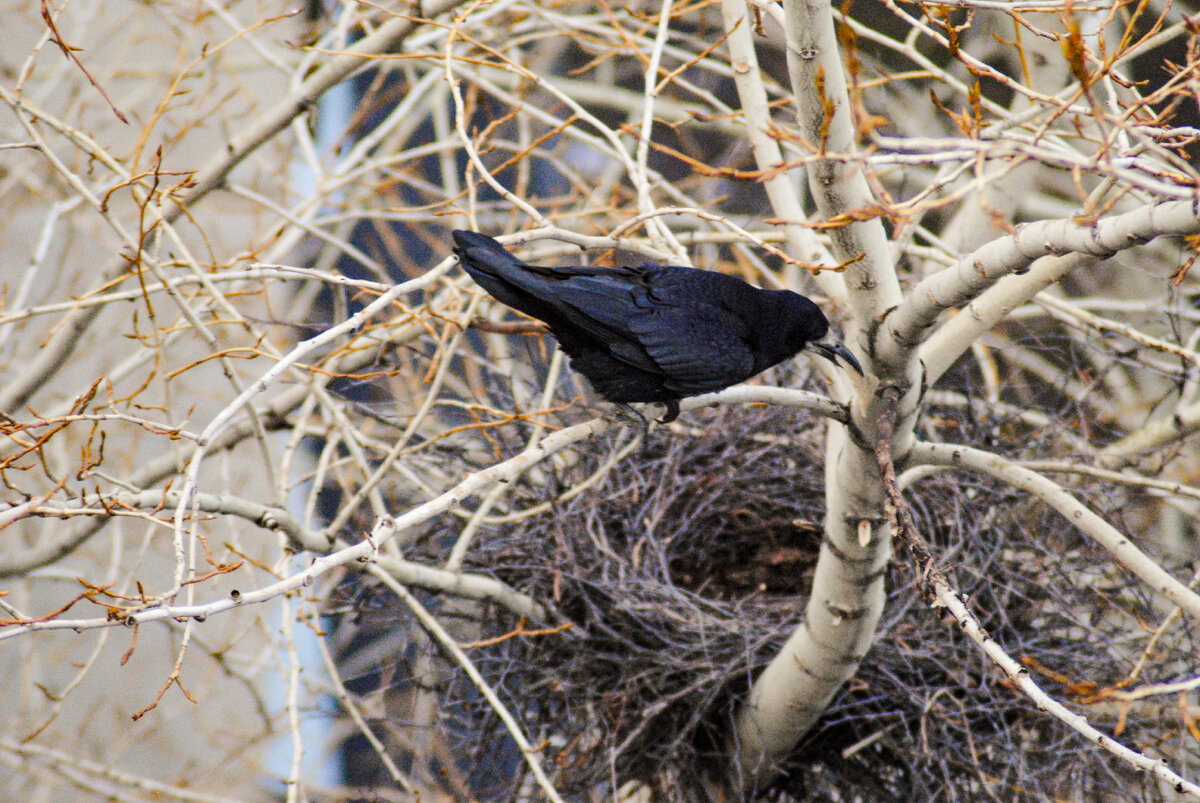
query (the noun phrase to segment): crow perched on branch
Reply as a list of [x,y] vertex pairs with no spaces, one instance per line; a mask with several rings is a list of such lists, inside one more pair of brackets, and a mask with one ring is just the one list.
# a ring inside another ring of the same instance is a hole
[[454,230],[455,253],[470,276],[494,298],[517,310],[547,323],[574,368],[585,376],[602,397],[628,410],[629,402],[654,402],[666,404],[665,424],[678,417],[680,398],[716,391],[740,382],[806,349],[835,362],[839,356],[861,375],[862,371],[852,352],[830,335],[828,319],[811,300],[788,290],[760,290],[733,276],[692,268],[646,264],[634,267],[538,266],[521,263],[492,238],[472,231]]

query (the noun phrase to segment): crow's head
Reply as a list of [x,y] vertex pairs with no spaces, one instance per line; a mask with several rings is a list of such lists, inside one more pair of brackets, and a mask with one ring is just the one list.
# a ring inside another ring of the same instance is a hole
[[818,306],[808,298],[787,290],[761,291],[763,319],[751,323],[759,334],[760,345],[771,361],[764,368],[791,357],[803,350],[811,351],[836,363],[839,356],[859,374],[863,373],[860,364],[849,349],[832,335],[828,320]]

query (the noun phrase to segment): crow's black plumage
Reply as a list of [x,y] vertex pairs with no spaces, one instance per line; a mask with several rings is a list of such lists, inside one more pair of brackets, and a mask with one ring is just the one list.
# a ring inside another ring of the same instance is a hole
[[810,299],[787,290],[762,290],[729,275],[683,267],[646,264],[635,267],[545,267],[521,263],[493,239],[476,232],[454,230],[455,253],[470,276],[498,301],[548,324],[574,369],[586,376],[600,395],[615,403],[656,402],[667,405],[666,423],[677,417],[680,398],[715,391],[743,381],[807,348],[836,363],[838,355],[861,374],[861,368],[849,349],[830,336],[828,319]]

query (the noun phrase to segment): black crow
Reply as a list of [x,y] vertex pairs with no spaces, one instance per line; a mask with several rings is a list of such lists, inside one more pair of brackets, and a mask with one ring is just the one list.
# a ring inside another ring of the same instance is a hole
[[813,351],[836,363],[839,356],[861,374],[862,370],[852,352],[830,335],[828,319],[810,299],[788,290],[761,290],[735,277],[699,269],[651,264],[632,267],[545,267],[521,263],[492,238],[475,232],[454,230],[455,253],[469,275],[495,299],[547,324],[575,369],[584,375],[602,397],[627,409],[630,402],[654,402],[666,404],[665,423],[678,417],[680,398],[715,391],[743,381],[805,349]]

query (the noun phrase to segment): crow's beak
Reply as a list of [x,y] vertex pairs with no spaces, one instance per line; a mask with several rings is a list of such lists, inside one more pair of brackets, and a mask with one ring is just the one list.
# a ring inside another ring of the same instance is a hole
[[839,356],[851,367],[862,376],[863,371],[859,363],[850,350],[842,343],[834,338],[830,332],[820,339],[808,343],[805,348],[818,354],[836,364]]

